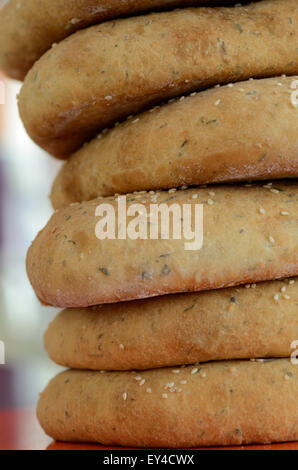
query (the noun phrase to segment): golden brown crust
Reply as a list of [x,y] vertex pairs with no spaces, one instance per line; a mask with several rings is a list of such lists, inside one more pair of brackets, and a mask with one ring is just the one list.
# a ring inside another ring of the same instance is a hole
[[99,442],[103,444],[146,447],[190,447],[216,445],[230,445],[292,441],[298,439],[298,368],[287,359],[275,359],[263,362],[239,361],[230,361],[180,368],[178,374],[173,373],[173,369],[158,369],[137,374],[130,372],[109,372],[105,373],[82,371],[67,371],[54,378],[42,394],[38,406],[38,418],[46,433],[57,440]]
[[120,0],[10,0],[4,7],[0,14],[0,68],[13,78],[22,80],[37,59],[51,47],[53,43],[59,42],[76,31],[91,25],[123,16],[129,16],[139,12],[185,6],[228,4],[233,0]]
[[244,7],[228,8],[193,8],[170,12],[154,14],[104,23],[77,32],[46,53],[33,67],[27,76],[20,95],[19,106],[22,119],[29,134],[40,146],[57,156],[65,157],[107,125],[165,99],[215,84],[242,80],[252,77],[266,77],[298,73],[297,29],[298,17],[298,6],[296,0],[267,0]]
[[62,311],[53,321],[45,334],[45,348],[53,361],[61,365],[75,369],[114,370],[148,369],[215,360],[275,357],[289,357],[291,353],[291,343],[298,338],[298,279],[283,282],[273,281],[245,287],[224,289],[193,294],[171,295],[138,301],[124,302],[85,309],[70,309]]
[[89,200],[99,196],[108,196],[118,193],[127,193],[140,190],[163,189],[185,185],[272,178],[273,179],[298,176],[298,147],[297,138],[298,116],[297,109],[291,101],[292,84],[297,77],[279,77],[267,79],[237,83],[232,87],[224,87],[212,89],[163,106],[150,112],[146,112],[122,124],[83,147],[66,162],[57,177],[53,186],[51,197],[54,208],[60,208],[73,202]]
[[[35,292],[42,302],[60,307],[81,307],[179,292],[206,290],[231,286],[243,283],[261,281],[298,275],[298,241],[297,237],[298,209],[298,184],[277,182],[274,187],[259,185],[248,187],[237,185],[229,185],[197,189],[162,192],[158,194],[144,194],[130,195],[127,199],[127,207],[138,202],[149,213],[150,204],[167,203],[168,209],[174,202],[180,207],[186,204],[204,203],[204,246],[198,251],[185,251],[185,239],[175,240],[170,229],[170,239],[141,239],[133,240],[129,237],[125,240],[97,239],[95,233],[96,225],[102,218],[94,215],[97,205],[110,202],[115,209],[117,225],[116,198],[101,198],[61,209],[54,214],[45,228],[39,234],[29,250],[27,258],[27,271]],[[127,217],[127,225],[133,218]]]

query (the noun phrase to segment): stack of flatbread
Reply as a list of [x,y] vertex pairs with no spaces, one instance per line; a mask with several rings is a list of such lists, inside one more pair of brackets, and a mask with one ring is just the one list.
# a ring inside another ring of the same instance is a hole
[[[45,348],[53,361],[70,369],[54,378],[40,397],[37,414],[44,430],[55,439],[144,447],[184,447],[289,441],[298,440],[298,369],[295,352],[298,347],[298,257],[298,86],[298,4],[296,0],[267,0],[232,7],[229,1],[129,0],[46,0],[11,0],[0,13],[0,65],[9,76],[25,80],[18,101],[23,124],[34,141],[55,156],[65,160],[52,188],[51,198],[55,213],[28,250],[27,273],[40,302],[64,309],[50,325],[45,335]],[[187,213],[195,216],[188,231],[175,229],[185,227]],[[168,228],[159,224],[161,212],[165,211]]]

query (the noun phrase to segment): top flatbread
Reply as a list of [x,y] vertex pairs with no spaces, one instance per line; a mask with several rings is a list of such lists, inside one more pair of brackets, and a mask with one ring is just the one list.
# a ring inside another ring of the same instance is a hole
[[37,59],[50,48],[53,43],[57,43],[74,32],[87,26],[123,16],[129,16],[141,12],[182,6],[228,4],[233,2],[229,0],[125,0],[14,0],[10,0],[5,6],[0,15],[0,68],[13,78],[22,80]]
[[27,76],[20,94],[19,103],[20,114],[28,133],[36,143],[54,155],[64,158],[105,127],[127,116],[165,99],[220,83],[245,80],[250,77],[265,77],[298,74],[298,4],[296,0],[271,0],[234,8],[190,8],[171,12],[159,13],[109,22],[79,31],[63,41],[49,51],[36,63]]

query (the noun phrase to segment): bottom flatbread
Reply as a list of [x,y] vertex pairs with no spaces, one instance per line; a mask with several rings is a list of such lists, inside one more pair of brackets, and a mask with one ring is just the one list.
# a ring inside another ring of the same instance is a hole
[[293,364],[289,359],[274,359],[261,362],[245,361],[229,361],[177,368],[158,369],[139,373],[133,372],[97,372],[69,370],[55,377],[41,395],[38,407],[38,418],[46,433],[58,440],[66,441],[99,442],[106,445],[116,445],[146,447],[187,447],[292,441],[298,439],[298,366]]

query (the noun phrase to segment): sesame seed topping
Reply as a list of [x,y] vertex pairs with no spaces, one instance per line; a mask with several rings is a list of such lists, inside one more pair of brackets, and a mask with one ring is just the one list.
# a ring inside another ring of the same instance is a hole
[[184,385],[185,384],[187,383],[187,380],[181,380],[179,383]]
[[271,193],[275,194],[279,194],[279,190],[272,188],[270,190]]
[[198,194],[193,194],[192,197],[192,199],[197,199],[198,198]]
[[141,386],[145,384],[146,380],[144,379],[142,379],[139,384]]
[[285,292],[286,290],[286,286],[283,286],[281,289],[280,288],[281,292]]
[[124,346],[125,345],[121,344],[119,345],[120,349],[124,350]]
[[295,280],[289,280],[289,285],[293,285],[295,282]]
[[290,296],[286,294],[284,294],[283,297],[284,299],[289,300],[290,300]]
[[177,374],[181,373],[180,372],[180,370],[179,369],[175,369],[171,371],[174,373]]
[[285,216],[289,215],[289,212],[285,211],[281,211],[281,215]]
[[275,243],[275,239],[270,235],[269,238],[270,243]]
[[177,190],[176,188],[173,188],[169,190],[168,193],[171,194],[175,193]]
[[208,199],[207,201],[208,205],[213,205],[214,203],[215,202],[211,199]]
[[168,399],[168,394],[164,393],[162,394],[162,398],[166,399],[167,397]]
[[279,300],[279,294],[275,294],[274,296],[274,300],[277,301]]
[[105,99],[108,101],[112,99],[112,96],[108,95],[109,96],[105,96]]
[[211,191],[208,193],[210,196],[215,196],[215,192]]
[[190,94],[190,96],[194,96],[198,93],[194,92],[193,92]]
[[198,368],[194,368],[191,372],[191,374],[196,374],[198,372]]
[[265,212],[266,212],[264,208],[260,207],[259,209],[259,213],[261,214],[265,214]]
[[220,104],[221,100],[219,99],[217,100],[216,100],[214,104],[216,105],[214,106],[218,106]]
[[123,394],[123,400],[126,401],[127,399],[127,394],[125,391]]
[[152,389],[150,388],[146,388],[146,392],[148,393],[152,393]]
[[181,96],[179,100],[179,101],[183,101],[185,98],[185,96]]
[[142,377],[141,376],[137,376],[133,378],[136,378],[134,379],[138,381],[142,380]]

